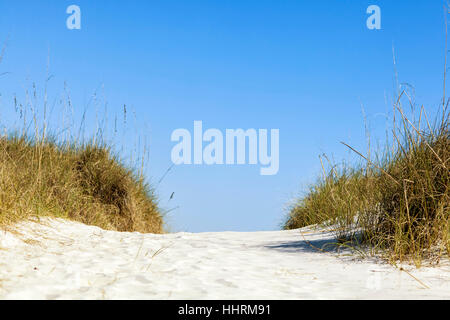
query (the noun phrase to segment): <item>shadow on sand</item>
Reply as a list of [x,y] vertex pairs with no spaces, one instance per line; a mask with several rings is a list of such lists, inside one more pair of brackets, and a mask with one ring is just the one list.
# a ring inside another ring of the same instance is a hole
[[335,252],[339,250],[342,250],[342,246],[340,246],[335,238],[331,237],[324,239],[313,239],[309,240],[307,239],[303,239],[300,233],[298,237],[302,240],[295,241],[281,242],[272,242],[271,244],[265,245],[265,248],[272,249],[284,252]]

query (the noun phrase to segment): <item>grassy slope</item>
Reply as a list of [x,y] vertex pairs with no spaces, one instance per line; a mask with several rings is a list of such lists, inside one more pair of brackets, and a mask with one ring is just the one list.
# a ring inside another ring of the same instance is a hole
[[[450,252],[450,143],[448,106],[443,108],[441,117],[433,127],[428,122],[422,108],[420,120],[414,123],[406,117],[401,107],[397,105],[395,109],[401,120],[394,124],[393,137],[394,145],[375,161],[371,159],[369,154],[365,156],[352,149],[364,159],[366,165],[361,167],[346,167],[338,169],[334,166],[328,174],[324,172],[324,177],[311,187],[309,193],[294,204],[285,223],[285,229],[298,228],[313,224],[332,224],[339,241],[356,241],[360,244],[369,245],[373,250],[381,249],[392,260],[412,260],[419,264],[423,258],[433,258],[437,260]],[[422,130],[421,125],[427,128]]]
[[89,144],[76,147],[72,145],[55,143],[49,140],[28,139],[24,136],[12,136],[0,138],[0,227],[34,216],[51,216],[67,218],[111,230],[159,233],[163,231],[162,220],[152,191],[141,178],[128,169],[116,158],[112,156],[110,151],[106,146]]

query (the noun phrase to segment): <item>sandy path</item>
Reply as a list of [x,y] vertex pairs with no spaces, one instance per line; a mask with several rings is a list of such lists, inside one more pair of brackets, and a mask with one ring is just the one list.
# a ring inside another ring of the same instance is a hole
[[[408,269],[423,285],[406,273],[385,264],[378,264],[368,261],[363,262],[343,254],[316,252],[300,235],[299,230],[270,232],[237,233],[233,232],[192,234],[186,233],[159,235],[105,231],[98,228],[61,220],[47,220],[44,224],[28,223],[20,225],[22,236],[0,231],[0,299],[355,299],[387,298],[392,299],[410,298],[427,299],[431,298],[450,299],[450,268],[447,264],[437,268]],[[332,238],[329,234],[304,229],[306,239],[316,246],[321,246]]]

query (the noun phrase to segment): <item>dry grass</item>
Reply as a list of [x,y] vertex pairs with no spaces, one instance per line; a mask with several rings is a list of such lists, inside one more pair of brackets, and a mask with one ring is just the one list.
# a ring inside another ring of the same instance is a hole
[[[21,220],[43,216],[66,218],[105,229],[120,231],[136,231],[146,233],[163,233],[163,219],[153,189],[144,181],[144,157],[134,150],[133,155],[137,153],[137,162],[130,161],[130,166],[117,156],[118,148],[112,149],[113,143],[104,143],[108,115],[106,109],[108,102],[104,102],[105,109],[103,121],[99,122],[98,115],[99,99],[96,91],[85,108],[78,129],[76,125],[76,108],[73,104],[66,84],[61,98],[56,99],[51,108],[47,89],[51,76],[47,65],[47,79],[41,92],[34,83],[25,89],[25,96],[21,99],[15,95],[12,103],[16,116],[5,128],[5,132],[0,138],[0,227],[6,227]],[[84,137],[88,110],[95,107],[96,131],[89,140]],[[124,125],[126,126],[126,105],[123,109]],[[114,137],[117,132],[117,115],[114,124]],[[4,55],[4,48],[0,54],[0,62]],[[50,123],[58,125],[51,130]],[[129,151],[133,147],[128,145],[125,149]],[[53,120],[48,119],[53,116]]]
[[50,140],[40,141],[16,135],[0,138],[0,225],[7,225],[34,216],[50,216],[66,218],[111,230],[149,232],[158,233],[162,232],[162,219],[159,213],[153,193],[140,177],[124,166],[111,152],[108,147],[98,144],[89,144],[78,146],[57,143]]
[[[434,125],[425,120],[426,116],[422,107],[419,120],[415,123],[408,118],[398,102],[395,107],[395,112],[398,119],[392,132],[394,145],[375,160],[371,160],[370,154],[365,156],[346,144],[351,149],[364,159],[366,165],[358,167],[343,166],[339,169],[335,166],[316,183],[305,197],[299,200],[291,207],[290,214],[285,224],[286,229],[298,228],[314,224],[333,226],[338,240],[342,242],[350,241],[362,245],[369,245],[373,252],[384,252],[390,261],[413,261],[419,266],[424,258],[437,262],[443,256],[450,252],[450,141],[448,104],[444,106]],[[425,129],[420,129],[425,121]]]
[[[408,85],[403,87],[398,84],[398,77],[395,71],[399,92],[393,104],[393,123],[391,133],[384,151],[372,156],[369,138],[367,156],[345,143],[341,143],[363,159],[363,165],[355,166],[344,165],[339,167],[329,162],[331,169],[327,172],[322,162],[324,174],[310,189],[306,196],[299,199],[292,205],[284,226],[287,229],[299,228],[314,224],[331,227],[339,241],[345,246],[351,246],[361,251],[384,255],[391,263],[404,262],[413,262],[419,267],[424,261],[438,263],[443,256],[449,257],[450,249],[450,135],[449,128],[450,118],[449,107],[450,99],[446,99],[447,49],[447,13],[445,13],[445,55],[442,103],[435,114],[435,121],[431,124],[423,106],[418,111]],[[402,106],[406,102],[411,111],[407,114]],[[394,53],[394,68],[396,63]]]

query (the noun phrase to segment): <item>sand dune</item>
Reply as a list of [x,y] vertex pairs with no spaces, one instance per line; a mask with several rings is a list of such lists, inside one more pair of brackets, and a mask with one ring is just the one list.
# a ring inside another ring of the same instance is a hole
[[238,233],[234,232],[190,234],[182,233],[159,235],[105,231],[99,228],[62,220],[50,219],[40,223],[30,222],[20,224],[16,228],[21,234],[0,231],[0,299],[7,299],[405,299],[450,299],[450,266],[446,263],[436,268],[421,268],[405,267],[408,272],[371,260],[361,260],[355,255],[333,252],[321,253],[311,246],[320,247],[333,239],[330,234],[309,229],[283,231]]

